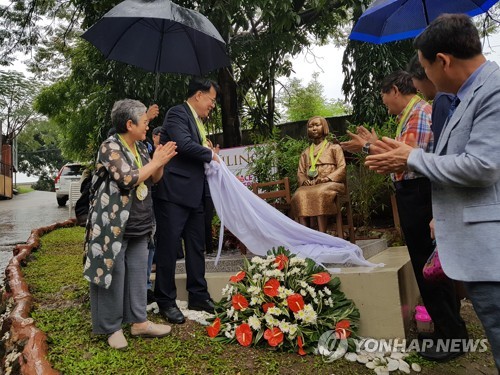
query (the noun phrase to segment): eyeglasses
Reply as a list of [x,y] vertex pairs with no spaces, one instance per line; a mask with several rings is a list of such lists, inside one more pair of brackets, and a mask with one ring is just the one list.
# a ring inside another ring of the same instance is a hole
[[216,98],[211,98],[208,93],[202,93],[207,96],[208,96],[211,101],[213,105],[216,105],[217,101],[216,103]]

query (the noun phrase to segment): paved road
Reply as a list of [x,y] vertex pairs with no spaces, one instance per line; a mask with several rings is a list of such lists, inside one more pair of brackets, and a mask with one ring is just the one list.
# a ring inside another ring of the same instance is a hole
[[69,218],[69,211],[68,206],[58,207],[54,192],[49,192],[36,191],[15,196],[10,200],[0,200],[0,280],[3,279],[4,270],[8,262],[12,255],[12,249],[16,244],[26,242],[31,232],[31,230],[58,222],[64,221]]

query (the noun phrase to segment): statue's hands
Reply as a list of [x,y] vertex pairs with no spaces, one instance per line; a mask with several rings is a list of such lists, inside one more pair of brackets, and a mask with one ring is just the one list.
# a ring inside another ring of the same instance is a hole
[[319,184],[324,183],[331,181],[328,177],[320,177],[322,178],[318,178],[315,180],[315,184]]
[[313,181],[311,180],[305,180],[302,185],[303,186],[311,186],[313,185]]

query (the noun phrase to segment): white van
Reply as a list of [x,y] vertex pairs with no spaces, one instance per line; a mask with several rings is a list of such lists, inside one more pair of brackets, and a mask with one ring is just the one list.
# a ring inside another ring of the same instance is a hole
[[82,164],[78,163],[68,163],[61,168],[54,182],[55,182],[56,199],[59,206],[65,206],[68,200],[69,196],[70,182],[79,182],[81,179],[82,173],[85,168]]

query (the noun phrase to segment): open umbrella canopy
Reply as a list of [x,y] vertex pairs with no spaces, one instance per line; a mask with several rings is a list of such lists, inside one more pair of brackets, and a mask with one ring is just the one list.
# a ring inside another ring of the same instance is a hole
[[355,25],[350,35],[349,39],[379,44],[412,38],[416,36],[432,21],[440,15],[444,13],[464,13],[470,16],[474,16],[488,11],[488,10],[500,0],[375,0],[369,8],[364,12]]
[[106,58],[127,63],[155,73],[163,72],[202,75],[218,68],[231,65],[226,52],[225,42],[217,30],[207,18],[198,12],[184,8],[173,3],[169,0],[126,0],[114,7],[107,13],[94,25],[81,36],[97,47]]

